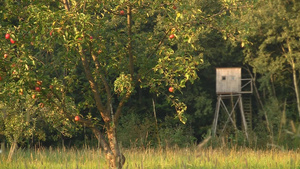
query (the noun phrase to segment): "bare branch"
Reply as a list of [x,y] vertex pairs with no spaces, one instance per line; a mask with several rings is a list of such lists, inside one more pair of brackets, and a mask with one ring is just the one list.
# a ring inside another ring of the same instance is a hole
[[164,36],[159,42],[155,49],[156,50],[152,50],[154,51],[148,55],[147,58],[149,58],[153,56],[156,51],[157,53],[157,51],[159,48],[163,43],[163,42],[166,38],[168,34],[171,30],[170,28],[167,32],[166,31]]

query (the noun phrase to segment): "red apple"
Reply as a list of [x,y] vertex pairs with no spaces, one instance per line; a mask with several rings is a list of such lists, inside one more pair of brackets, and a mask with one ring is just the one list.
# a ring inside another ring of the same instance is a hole
[[4,55],[5,60],[8,56],[8,54],[4,54]]
[[172,34],[168,37],[171,39],[172,39],[176,36],[173,34]]
[[53,30],[51,30],[49,34],[51,35],[49,36],[52,36]]
[[36,97],[36,95],[34,93],[32,96],[32,99],[35,99]]
[[39,92],[41,91],[41,87],[37,86],[36,85],[35,89],[38,93]]
[[2,81],[2,77],[0,75],[0,81]]
[[75,115],[75,121],[79,121],[80,119],[81,118],[77,115],[76,117]]
[[173,8],[175,10],[178,8],[174,5]]
[[125,13],[122,9],[120,12],[120,15],[124,15]]
[[52,89],[53,89],[53,85],[50,85],[49,88]]
[[93,38],[91,35],[90,37],[91,41]]
[[16,42],[11,38],[10,37],[10,42],[13,44]]
[[169,87],[169,92],[172,92],[170,93],[174,92],[174,88],[173,87]]
[[7,33],[5,36],[6,39],[10,39],[10,34]]

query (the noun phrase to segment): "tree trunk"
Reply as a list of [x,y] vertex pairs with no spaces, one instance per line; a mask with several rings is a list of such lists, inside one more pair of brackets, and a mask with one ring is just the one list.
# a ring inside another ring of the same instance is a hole
[[[116,169],[118,169],[123,168],[122,167],[125,162],[125,158],[120,152],[116,136],[116,128],[115,121],[116,121],[113,115],[114,114],[112,108],[111,103],[106,103],[107,107],[105,108],[100,96],[100,92],[98,90],[98,85],[94,79],[94,78],[89,67],[89,65],[85,55],[80,50],[81,60],[84,68],[85,74],[90,84],[91,89],[94,96],[96,106],[101,116],[105,123],[108,140],[108,144],[102,135],[100,131],[98,131],[95,127],[91,126],[90,126],[98,139],[100,139],[100,143],[105,152],[106,156],[106,158],[109,168]],[[122,104],[118,107],[117,111],[120,111],[120,106],[121,108],[124,102],[125,101],[121,101]],[[95,63],[98,63],[95,61],[94,59]],[[84,121],[81,122],[85,123]]]
[[122,153],[121,155],[118,144],[115,133],[113,130],[107,130],[107,134],[109,142],[109,145],[107,142],[101,132],[94,127],[90,127],[93,131],[96,136],[96,137],[100,143],[100,145],[103,149],[105,153],[105,155],[107,162],[107,166],[108,164],[109,168],[115,169],[121,169],[123,166],[125,162],[125,157]]
[[9,153],[7,160],[9,163],[11,161],[16,148],[17,148],[17,139],[14,139],[14,140],[11,145]]
[[293,80],[295,89],[295,93],[297,102],[297,106],[299,117],[300,119],[300,97],[298,84],[296,71],[295,68],[295,64],[293,61],[292,69],[293,67],[292,73],[293,71]]
[[253,82],[253,86],[255,93],[256,98],[258,101],[264,114],[264,116],[266,120],[266,125],[267,129],[270,134],[272,143],[273,141],[273,132],[270,127],[271,127],[269,121],[267,113],[265,109],[264,110],[264,106],[259,93],[256,85],[256,75],[253,76],[249,68],[247,67],[246,69],[251,77],[251,78]]
[[4,141],[2,142],[1,143],[1,153],[5,153],[6,149],[5,151],[5,141]]
[[287,40],[288,50],[288,54],[285,56],[292,68],[292,73],[294,86],[297,103],[297,107],[299,116],[300,119],[300,96],[298,84],[297,78],[297,74],[295,61],[292,55],[293,53],[292,48],[290,44],[290,42],[291,41]]
[[112,168],[121,169],[125,162],[125,158],[123,154],[120,153],[120,150],[119,145],[117,141],[116,133],[116,129],[114,124],[108,124],[110,125],[107,130],[107,134],[110,147],[113,153],[113,155],[114,156],[110,157],[110,168]]

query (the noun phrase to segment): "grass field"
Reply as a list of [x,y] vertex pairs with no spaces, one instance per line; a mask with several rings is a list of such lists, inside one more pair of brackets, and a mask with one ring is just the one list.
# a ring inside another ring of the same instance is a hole
[[[235,168],[267,168],[265,169],[274,168],[291,169],[300,168],[300,151],[260,150],[254,151],[250,149],[242,149],[238,150],[228,149],[216,149],[208,148],[199,150],[195,149],[186,149],[172,148],[163,150],[147,149],[143,150],[139,149],[132,149],[124,150],[124,154],[126,158],[126,162],[124,168],[133,169],[188,169],[211,168],[226,168],[230,169]],[[46,149],[24,150],[17,150],[12,161],[7,163],[7,153],[2,153],[0,160],[0,168],[3,169],[105,169],[106,165],[104,155],[100,150],[87,148],[83,149],[76,149]]]

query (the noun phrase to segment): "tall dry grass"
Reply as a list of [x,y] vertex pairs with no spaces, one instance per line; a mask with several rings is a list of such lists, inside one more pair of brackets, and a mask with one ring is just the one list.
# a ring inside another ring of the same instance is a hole
[[[238,150],[236,149],[217,149],[209,148],[199,149],[195,148],[168,148],[159,150],[150,148],[146,149],[136,149],[138,148],[127,149],[123,151],[126,157],[125,169],[188,169],[211,168],[269,168],[284,168],[300,168],[300,152],[298,151],[267,150],[254,150],[243,148]],[[100,150],[88,148],[78,149],[74,148],[68,149],[51,149],[17,150],[11,162],[6,161],[8,153],[2,153],[0,159],[0,168],[3,169],[55,169],[107,169],[104,155]]]

